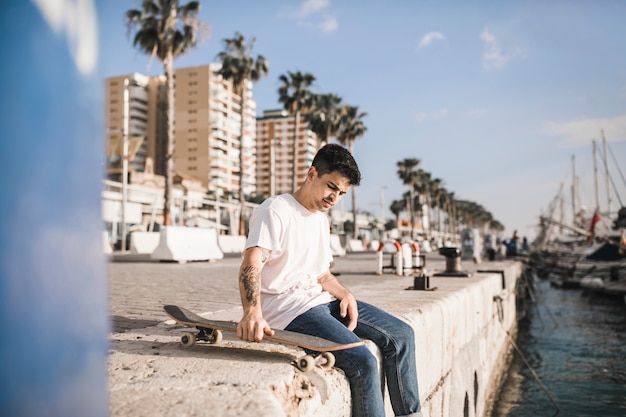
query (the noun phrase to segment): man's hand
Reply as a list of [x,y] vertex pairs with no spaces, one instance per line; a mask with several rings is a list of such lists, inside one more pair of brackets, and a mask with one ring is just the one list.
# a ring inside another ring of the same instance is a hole
[[244,314],[244,316],[237,326],[237,335],[240,339],[251,342],[261,342],[264,336],[264,335],[273,336],[274,332],[263,318],[261,315],[253,314]]
[[356,328],[358,317],[358,308],[356,299],[348,290],[339,283],[337,279],[330,271],[327,271],[318,278],[318,283],[321,285],[323,290],[328,292],[340,301],[340,316],[343,318],[349,317],[349,322],[347,327],[351,332]]
[[356,328],[357,324],[358,314],[358,309],[356,300],[352,293],[348,292],[347,295],[342,298],[340,302],[340,315],[342,318],[349,317],[349,322],[347,328],[352,331]]

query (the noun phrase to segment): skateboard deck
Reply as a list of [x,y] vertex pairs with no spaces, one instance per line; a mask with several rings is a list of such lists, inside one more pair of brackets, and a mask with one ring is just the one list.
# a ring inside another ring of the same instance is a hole
[[[321,366],[331,368],[334,364],[334,356],[332,352],[364,345],[363,341],[347,344],[341,344],[319,337],[283,330],[274,330],[274,336],[264,335],[264,339],[300,347],[313,352],[298,359],[295,364],[299,369],[305,372],[313,368],[318,357],[322,359]],[[184,308],[173,305],[165,305],[164,310],[167,315],[180,324],[198,329],[199,333],[195,334],[186,332],[181,337],[181,345],[188,347],[193,346],[197,340],[202,340],[213,344],[221,342],[223,331],[237,333],[237,323],[232,321],[211,320],[200,316]]]

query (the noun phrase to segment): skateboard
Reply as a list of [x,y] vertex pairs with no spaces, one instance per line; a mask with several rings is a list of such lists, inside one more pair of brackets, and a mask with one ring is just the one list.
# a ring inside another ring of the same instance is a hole
[[[296,367],[306,373],[315,367],[317,361],[324,368],[330,368],[334,366],[335,358],[332,352],[364,345],[363,341],[346,344],[340,344],[319,337],[283,330],[274,330],[274,336],[264,335],[264,340],[269,340],[299,347],[311,352],[299,358],[295,362]],[[185,332],[181,335],[180,342],[184,347],[192,347],[196,341],[202,341],[217,345],[222,339],[222,331],[237,333],[237,323],[232,321],[209,320],[181,307],[173,305],[165,305],[164,310],[167,315],[180,324],[198,329],[198,333]]]

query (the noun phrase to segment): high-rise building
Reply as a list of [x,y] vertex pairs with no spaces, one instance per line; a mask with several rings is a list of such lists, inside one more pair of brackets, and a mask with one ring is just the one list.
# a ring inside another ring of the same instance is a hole
[[[177,172],[199,179],[204,187],[218,195],[229,193],[235,195],[239,192],[241,109],[242,102],[241,97],[233,92],[232,83],[223,79],[218,73],[222,64],[211,64],[200,66],[176,69],[176,137],[175,166]],[[243,186],[244,194],[248,195],[256,193],[256,104],[252,99],[252,82],[248,86],[243,115]]]
[[[175,100],[175,139],[174,170],[179,176],[198,179],[204,188],[218,195],[237,195],[239,191],[241,97],[233,92],[232,83],[217,75],[222,64],[211,64],[202,66],[183,68],[175,70],[176,83]],[[167,136],[167,110],[165,80],[164,75],[151,77],[136,73],[128,75],[111,77],[105,80],[105,116],[109,177],[121,179],[121,159],[124,134],[128,135],[129,149],[129,172],[145,172],[148,157],[152,162],[147,165],[154,167],[154,173],[164,175],[166,168]],[[256,104],[252,98],[252,84],[250,82],[245,102],[243,144],[243,190],[246,195],[256,194]]]
[[114,177],[119,176],[121,171],[124,137],[128,140],[129,172],[144,172],[146,168],[146,159],[150,157],[155,164],[155,171],[162,174],[162,168],[158,159],[160,154],[159,145],[164,142],[164,130],[162,126],[165,120],[158,105],[164,77],[150,77],[137,73],[107,78],[105,82],[105,116],[108,175]]
[[256,142],[257,152],[257,193],[266,196],[292,192],[294,173],[296,180],[296,188],[302,183],[319,147],[318,137],[309,129],[307,124],[301,116],[299,126],[299,131],[296,137],[297,143],[297,152],[294,157],[293,147],[295,124],[295,116],[291,116],[284,110],[265,110],[262,117],[257,118]]

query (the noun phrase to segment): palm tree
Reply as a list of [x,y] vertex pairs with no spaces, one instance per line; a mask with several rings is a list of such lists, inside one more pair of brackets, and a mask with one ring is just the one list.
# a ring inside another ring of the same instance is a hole
[[224,39],[225,50],[218,54],[218,58],[222,62],[222,66],[218,73],[225,79],[232,81],[234,93],[241,98],[240,111],[239,159],[239,197],[240,207],[239,234],[244,236],[244,206],[245,202],[244,189],[244,168],[245,164],[244,151],[245,117],[244,117],[248,86],[249,83],[255,83],[269,73],[269,65],[264,56],[258,55],[255,60],[252,56],[252,51],[256,38],[252,37],[249,47],[246,46],[246,41],[243,35],[237,32],[234,39]]
[[[354,155],[354,143],[356,139],[363,136],[366,132],[367,128],[363,122],[363,118],[368,114],[365,112],[359,112],[358,106],[345,105],[341,108],[339,120],[339,127],[337,135],[337,139],[342,145],[347,147],[352,155]],[[354,239],[358,238],[357,218],[356,199],[356,192],[355,187],[352,187],[352,206],[353,220],[355,225],[353,235]]]
[[390,205],[389,207],[390,211],[394,214],[395,218],[396,224],[399,225],[399,217],[400,213],[406,209],[406,200],[393,200]]
[[420,159],[412,158],[405,158],[404,160],[397,162],[398,169],[397,174],[402,181],[404,185],[407,185],[409,189],[409,202],[408,207],[411,226],[411,239],[414,239],[414,227],[415,221],[414,217],[415,213],[414,206],[415,185],[419,178],[419,173],[417,168],[421,163]]
[[295,191],[297,184],[298,171],[297,173],[298,145],[297,139],[300,126],[300,120],[301,114],[308,114],[312,107],[312,95],[310,89],[311,85],[315,81],[315,77],[311,74],[298,71],[294,73],[288,71],[287,74],[280,75],[279,79],[282,84],[278,90],[279,98],[279,102],[283,103],[284,108],[291,116],[295,116],[295,126],[293,140],[293,164],[292,191]]
[[173,63],[174,59],[196,45],[196,34],[198,27],[201,23],[197,18],[200,8],[200,2],[192,1],[184,5],[179,5],[179,0],[142,0],[142,6],[141,10],[134,9],[128,10],[125,14],[128,30],[136,32],[133,41],[133,46],[139,49],[152,57],[156,57],[163,63],[167,86],[167,143],[165,181],[164,200],[164,226],[171,225],[171,217],[170,210],[174,171],[174,162],[173,158],[175,145],[174,130],[175,105],[174,98],[175,89]]
[[434,220],[437,226],[437,230],[440,231],[440,217],[441,211],[440,198],[442,190],[443,181],[439,178],[435,178],[430,181],[430,185],[429,187],[430,191],[431,205],[434,212],[435,207],[437,208],[436,213],[435,211],[436,216]]
[[449,228],[448,232],[452,234],[457,233],[458,229],[458,219],[457,200],[454,192],[450,192],[447,194],[448,204],[448,224]]
[[333,94],[313,94],[312,97],[313,108],[306,118],[309,126],[309,129],[315,133],[319,141],[319,148],[328,143],[332,137],[336,137],[339,128],[340,114],[340,109],[341,97]]
[[[429,206],[430,184],[431,174],[428,172],[420,168],[418,171],[418,178],[414,186],[417,193],[416,204],[416,212],[419,214],[423,232],[427,232],[426,227],[430,227],[429,215],[430,217]],[[425,204],[427,212],[425,214],[423,208]],[[426,217],[428,221],[424,222],[424,217]]]

